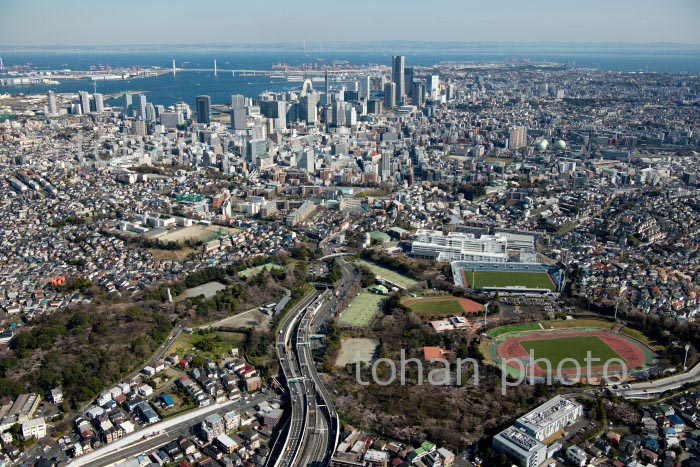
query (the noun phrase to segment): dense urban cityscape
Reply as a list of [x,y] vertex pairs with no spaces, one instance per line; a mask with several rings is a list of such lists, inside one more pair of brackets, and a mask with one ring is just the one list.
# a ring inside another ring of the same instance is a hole
[[[64,52],[50,65],[18,48],[0,62],[0,467],[146,467],[373,467],[700,466],[700,72],[629,70],[518,56],[495,60],[439,59],[397,47],[384,62],[341,52],[333,60],[315,56],[317,44],[303,40],[299,57],[285,49],[262,67],[242,52],[181,56],[137,56]],[[252,49],[267,61],[266,49]]]

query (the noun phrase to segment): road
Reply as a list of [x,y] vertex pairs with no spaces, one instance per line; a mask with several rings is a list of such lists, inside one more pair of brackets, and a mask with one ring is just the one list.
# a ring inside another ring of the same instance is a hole
[[672,375],[668,377],[653,381],[634,383],[618,387],[617,389],[610,389],[611,392],[627,399],[651,399],[655,395],[668,391],[677,389],[686,384],[696,383],[700,382],[700,364],[697,364],[687,372]]
[[296,335],[295,330],[299,319],[309,305],[319,297],[320,292],[316,290],[303,299],[288,312],[281,321],[276,339],[276,353],[288,386],[291,408],[291,415],[286,438],[281,451],[275,462],[274,466],[290,466],[294,464],[302,445],[306,426],[307,408],[306,391],[303,384],[301,368],[297,356],[295,347]]
[[[149,452],[166,443],[190,432],[191,428],[200,423],[208,416],[215,412],[223,414],[231,410],[236,410],[241,413],[267,399],[267,395],[263,393],[257,393],[249,398],[247,402],[243,400],[223,402],[206,407],[151,425],[144,429],[124,437],[117,441],[78,458],[67,465],[71,467],[100,467],[112,465],[134,456]],[[157,432],[161,429],[166,433],[144,440],[143,435],[147,433]]]
[[311,336],[317,333],[320,326],[330,319],[353,282],[354,268],[342,258],[338,258],[342,273],[342,277],[336,289],[329,289],[318,295],[303,308],[298,309],[286,316],[279,333],[277,341],[277,349],[283,371],[288,382],[292,401],[292,413],[288,436],[281,454],[274,463],[275,467],[318,466],[328,465],[338,443],[340,432],[339,419],[333,400],[316,368],[311,349]]

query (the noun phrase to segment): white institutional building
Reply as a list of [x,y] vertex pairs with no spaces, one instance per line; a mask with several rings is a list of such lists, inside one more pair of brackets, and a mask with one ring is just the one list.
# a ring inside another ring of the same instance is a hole
[[459,261],[506,262],[508,257],[507,253],[508,241],[507,236],[502,234],[490,235],[482,235],[477,239],[475,235],[467,233],[451,232],[445,235],[441,231],[420,229],[416,232],[412,246],[412,253],[415,257],[447,262]]

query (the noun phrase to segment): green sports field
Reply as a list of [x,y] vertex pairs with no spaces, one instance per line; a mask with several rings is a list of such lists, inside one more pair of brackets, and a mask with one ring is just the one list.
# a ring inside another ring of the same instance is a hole
[[555,290],[555,286],[548,273],[542,272],[520,272],[498,271],[478,271],[474,272],[465,270],[463,273],[467,282],[471,288],[475,289],[487,287],[496,287],[519,286],[530,288],[547,289],[553,291]]
[[342,325],[353,327],[365,327],[369,326],[374,318],[381,309],[382,303],[385,297],[380,295],[362,291],[354,300],[347,309],[341,315],[337,321]]
[[413,312],[422,316],[446,316],[461,315],[465,310],[457,300],[424,300],[422,301],[413,301],[408,305]]
[[[556,339],[545,339],[521,341],[520,344],[528,353],[532,350],[536,359],[546,358],[552,365],[552,369],[556,369],[561,361],[566,358],[571,358],[578,362],[580,368],[586,368],[585,358],[590,350],[592,359],[600,358],[600,362],[605,362],[613,358],[621,358],[610,346],[597,336],[581,336],[579,337],[569,337],[564,340]],[[568,361],[563,364],[562,368],[572,368],[576,366],[572,361]]]
[[538,331],[542,329],[539,323],[535,322],[525,323],[520,324],[503,326],[492,329],[486,332],[492,339],[501,335],[513,332],[517,332],[532,331],[536,330]]
[[363,260],[359,260],[356,264],[368,267],[373,274],[401,287],[408,289],[416,285],[418,281],[399,273],[381,266],[375,263]]

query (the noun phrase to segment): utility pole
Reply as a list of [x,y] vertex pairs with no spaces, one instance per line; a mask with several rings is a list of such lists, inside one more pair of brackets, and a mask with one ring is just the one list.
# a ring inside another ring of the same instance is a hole
[[684,367],[684,372],[687,371],[687,361],[688,353],[690,346],[691,345],[687,344],[685,346],[685,355],[683,369]]
[[487,319],[489,303],[486,303],[484,306],[484,326],[488,325],[487,324]]

